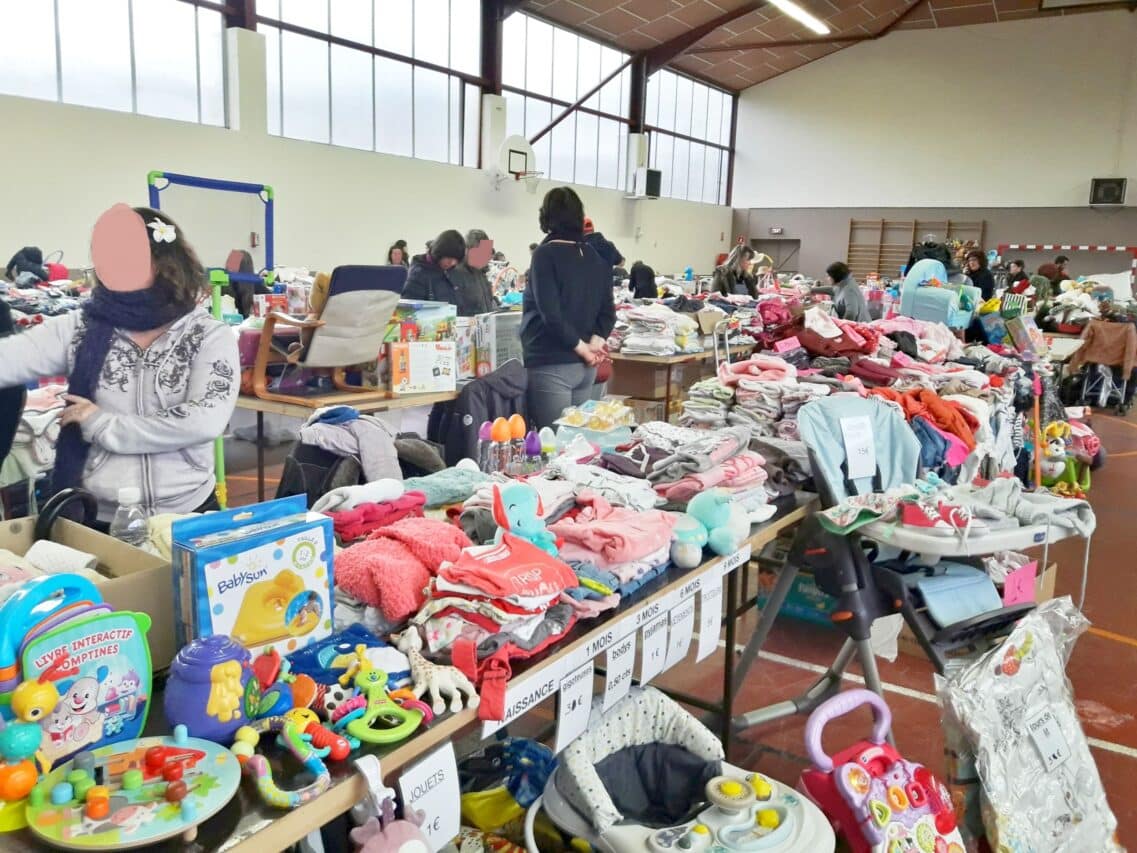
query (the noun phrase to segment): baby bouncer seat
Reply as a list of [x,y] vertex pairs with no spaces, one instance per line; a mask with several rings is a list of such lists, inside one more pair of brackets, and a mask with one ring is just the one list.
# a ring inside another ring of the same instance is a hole
[[689,713],[659,691],[649,688],[634,688],[628,696],[604,712],[599,697],[594,704],[587,732],[566,748],[543,793],[527,814],[526,839],[530,853],[537,851],[531,828],[541,807],[560,830],[606,853],[721,850],[754,853],[827,853],[835,849],[835,837],[827,819],[812,802],[776,780],[725,763],[722,743]]

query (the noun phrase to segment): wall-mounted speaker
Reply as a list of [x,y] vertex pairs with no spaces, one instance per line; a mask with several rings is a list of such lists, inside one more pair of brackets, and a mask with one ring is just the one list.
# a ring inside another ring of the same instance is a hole
[[1123,206],[1125,201],[1127,178],[1095,178],[1091,180],[1090,206]]
[[660,170],[640,166],[635,173],[633,192],[633,196],[644,198],[659,198],[661,193],[662,174]]

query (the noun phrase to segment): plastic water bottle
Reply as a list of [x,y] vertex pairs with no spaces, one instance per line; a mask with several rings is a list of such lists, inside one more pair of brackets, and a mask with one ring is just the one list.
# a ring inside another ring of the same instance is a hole
[[118,505],[110,527],[110,536],[136,547],[143,547],[149,539],[148,521],[141,502],[141,490],[136,487],[123,487],[118,490]]

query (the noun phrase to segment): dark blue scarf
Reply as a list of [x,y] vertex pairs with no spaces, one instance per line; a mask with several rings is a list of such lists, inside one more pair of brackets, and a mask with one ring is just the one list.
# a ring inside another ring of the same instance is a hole
[[[96,393],[103,366],[112,346],[116,329],[134,332],[148,331],[170,324],[193,309],[194,305],[175,300],[173,288],[160,278],[148,289],[130,292],[112,292],[100,284],[95,287],[90,298],[83,306],[85,325],[75,352],[73,369],[68,379],[68,393],[97,402]],[[58,439],[52,485],[53,493],[80,484],[91,445],[83,439],[79,424],[69,424],[61,429]]]

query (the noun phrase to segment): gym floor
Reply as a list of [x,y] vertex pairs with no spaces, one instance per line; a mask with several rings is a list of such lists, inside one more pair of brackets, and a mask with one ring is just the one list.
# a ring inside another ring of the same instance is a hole
[[[1092,544],[1085,613],[1093,625],[1078,641],[1066,671],[1073,686],[1078,709],[1111,806],[1119,822],[1120,842],[1137,849],[1137,801],[1126,795],[1137,772],[1137,628],[1137,584],[1129,576],[1137,543],[1132,529],[1137,479],[1137,417],[1124,419],[1098,413],[1092,423],[1108,452],[1107,465],[1095,474],[1090,496],[1099,523]],[[737,713],[799,695],[831,661],[841,642],[836,630],[781,617],[735,702]],[[944,766],[943,741],[933,684],[933,669],[925,658],[902,653],[894,663],[877,660],[893,715],[897,745],[906,756],[941,773]],[[792,785],[807,763],[803,745],[804,718],[794,717],[751,729],[734,741],[729,759],[738,766],[759,769]],[[242,505],[256,501],[255,449],[251,443],[230,440],[226,449],[231,505]],[[718,699],[721,690],[722,658],[716,655],[696,667],[689,661],[660,677],[659,684]],[[1051,561],[1058,563],[1057,595],[1079,596],[1082,541],[1072,539],[1051,547]],[[826,745],[837,750],[863,737],[869,726],[868,711],[861,711],[827,727]],[[272,497],[286,448],[266,450],[266,493]],[[749,613],[739,627],[739,642],[743,642],[757,619]],[[854,664],[848,676],[855,684],[858,670]]]

